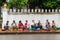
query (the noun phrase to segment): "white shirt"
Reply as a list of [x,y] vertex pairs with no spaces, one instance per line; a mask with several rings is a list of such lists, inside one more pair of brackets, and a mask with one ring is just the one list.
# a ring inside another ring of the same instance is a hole
[[12,23],[12,26],[16,26],[16,23]]

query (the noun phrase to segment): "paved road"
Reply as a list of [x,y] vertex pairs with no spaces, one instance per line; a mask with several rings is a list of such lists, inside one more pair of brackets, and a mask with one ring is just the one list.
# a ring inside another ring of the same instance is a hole
[[14,35],[0,35],[0,40],[60,40],[60,34],[22,34],[16,35],[18,34]]

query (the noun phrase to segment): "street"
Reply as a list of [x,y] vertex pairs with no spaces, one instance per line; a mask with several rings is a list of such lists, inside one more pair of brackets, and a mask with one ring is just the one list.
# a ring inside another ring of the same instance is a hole
[[11,35],[7,34],[9,35],[0,35],[0,40],[60,40],[60,34],[12,34],[14,35],[10,34]]

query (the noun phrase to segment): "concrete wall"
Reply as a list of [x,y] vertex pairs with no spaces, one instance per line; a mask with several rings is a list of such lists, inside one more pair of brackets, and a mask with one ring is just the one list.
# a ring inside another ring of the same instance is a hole
[[[2,26],[3,28],[5,24],[8,19],[10,27],[13,20],[15,20],[18,25],[19,20],[21,20],[23,24],[25,21],[25,20],[29,20],[28,21],[31,25],[31,21],[34,20],[36,21],[34,22],[38,22],[39,19],[44,26],[45,24],[46,19],[48,19],[50,23],[51,22],[53,21],[51,20],[55,20],[57,26],[60,27],[60,14],[57,13],[59,12],[55,12],[55,14],[25,14],[22,12],[24,14],[14,15],[12,14],[14,13],[18,14],[15,12],[13,12],[10,16],[8,13],[8,9],[3,9],[2,11],[3,17],[3,21]],[[11,12],[10,11],[10,13],[11,13]]]
[[24,14],[22,15],[8,15],[7,20],[10,22],[9,26],[11,24],[14,19],[18,25],[19,20],[21,20],[23,24],[24,22],[25,24],[25,20],[29,20],[28,21],[30,24],[32,20],[35,20],[35,22],[38,22],[39,19],[44,26],[46,21],[48,18],[49,22],[52,22],[52,20],[55,20],[56,24],[56,25],[60,26],[60,18],[59,20],[60,14]]

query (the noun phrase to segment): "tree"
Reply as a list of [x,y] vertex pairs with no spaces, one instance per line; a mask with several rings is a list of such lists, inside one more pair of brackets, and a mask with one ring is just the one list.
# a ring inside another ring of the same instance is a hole
[[34,8],[38,6],[39,6],[39,0],[29,0],[29,8]]
[[57,0],[57,5],[56,5],[59,10],[60,8],[60,0]]
[[44,8],[48,8],[46,9],[51,8],[55,8],[53,9],[57,8],[56,4],[57,6],[57,0],[44,0],[44,2],[42,2],[42,7]]
[[[60,8],[60,0],[30,0],[30,6],[32,6],[33,9],[34,8],[37,6],[39,8],[50,9],[50,8],[53,9],[51,8],[57,9],[55,8]],[[30,7],[30,8],[31,8],[31,7]]]
[[13,8],[13,7],[17,8],[21,8],[25,7],[28,3],[28,0],[9,0],[8,4],[9,8]]
[[56,5],[56,1],[54,1],[48,0],[50,1],[46,1],[42,3],[42,7],[45,8],[55,8]]

